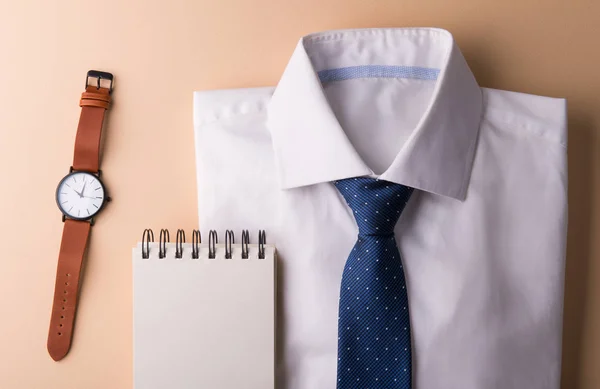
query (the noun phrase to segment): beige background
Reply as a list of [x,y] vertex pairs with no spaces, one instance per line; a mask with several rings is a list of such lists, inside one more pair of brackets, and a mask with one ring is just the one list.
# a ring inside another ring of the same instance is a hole
[[[132,386],[130,249],[146,227],[190,230],[197,226],[192,119],[192,90],[201,89],[275,85],[299,37],[310,32],[342,28],[395,26],[436,26],[451,30],[482,86],[567,98],[569,105],[569,176],[570,213],[566,289],[563,388],[600,388],[600,223],[600,2],[577,0],[515,0],[509,1],[451,0],[108,0],[98,1],[1,0],[0,11],[0,388],[122,389]],[[46,338],[62,224],[54,199],[55,186],[70,167],[85,72],[92,68],[113,72],[117,77],[113,106],[106,131],[103,167],[106,182],[114,199],[94,226],[83,287],[74,344],[67,358],[55,364],[46,353]]]

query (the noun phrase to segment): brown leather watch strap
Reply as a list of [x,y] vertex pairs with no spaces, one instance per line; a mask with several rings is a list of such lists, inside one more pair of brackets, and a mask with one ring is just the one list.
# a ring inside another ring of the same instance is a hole
[[90,221],[65,220],[58,262],[53,304],[47,346],[50,356],[56,361],[61,360],[68,352],[70,348],[78,300],[79,285],[83,259],[91,227]]
[[99,88],[90,84],[86,89],[81,98],[80,105],[82,109],[75,142],[75,148],[73,164],[73,169],[78,170],[92,172],[97,172],[99,168],[100,141],[105,112],[109,106],[111,97],[109,88]]

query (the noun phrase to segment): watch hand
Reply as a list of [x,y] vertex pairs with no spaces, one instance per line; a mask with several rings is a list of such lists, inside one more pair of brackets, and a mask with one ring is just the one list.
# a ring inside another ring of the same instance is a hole
[[82,197],[82,194],[74,189],[73,187],[72,189],[77,195],[78,193],[78,196]]
[[86,197],[82,195],[84,194],[82,193],[84,193],[87,182],[84,181],[84,185],[81,191],[81,197]]

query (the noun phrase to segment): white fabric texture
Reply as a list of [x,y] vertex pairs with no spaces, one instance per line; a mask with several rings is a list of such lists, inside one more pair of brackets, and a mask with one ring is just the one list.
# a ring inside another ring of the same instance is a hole
[[194,92],[194,118],[200,227],[253,231],[266,228],[268,242],[277,246],[279,256],[278,370],[278,389],[335,389],[336,383],[338,298],[343,267],[358,234],[355,219],[331,181],[355,176],[371,176],[416,188],[394,231],[406,272],[413,341],[413,372],[415,389],[556,389],[560,382],[563,287],[567,219],[566,100],[479,87],[449,31],[430,28],[346,30],[312,34],[300,40],[277,87]]

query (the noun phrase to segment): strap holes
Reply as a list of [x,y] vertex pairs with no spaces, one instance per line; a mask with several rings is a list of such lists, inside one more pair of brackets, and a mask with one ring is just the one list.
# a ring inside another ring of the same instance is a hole
[[64,315],[61,315],[60,318],[63,319],[64,319]]
[[63,324],[59,324],[59,327],[63,327]]
[[[63,298],[63,302],[66,302],[68,300],[64,299]],[[64,310],[64,307],[63,308]]]
[[60,332],[57,333],[59,334],[57,335],[62,336],[62,333]]
[[61,307],[62,310],[66,310],[65,309],[64,305],[63,307]]
[[65,294],[67,294],[67,291],[65,290],[62,292]]
[[67,282],[65,282],[65,285],[68,286],[70,284]]
[[70,273],[66,273],[66,276],[69,277],[70,277]]

